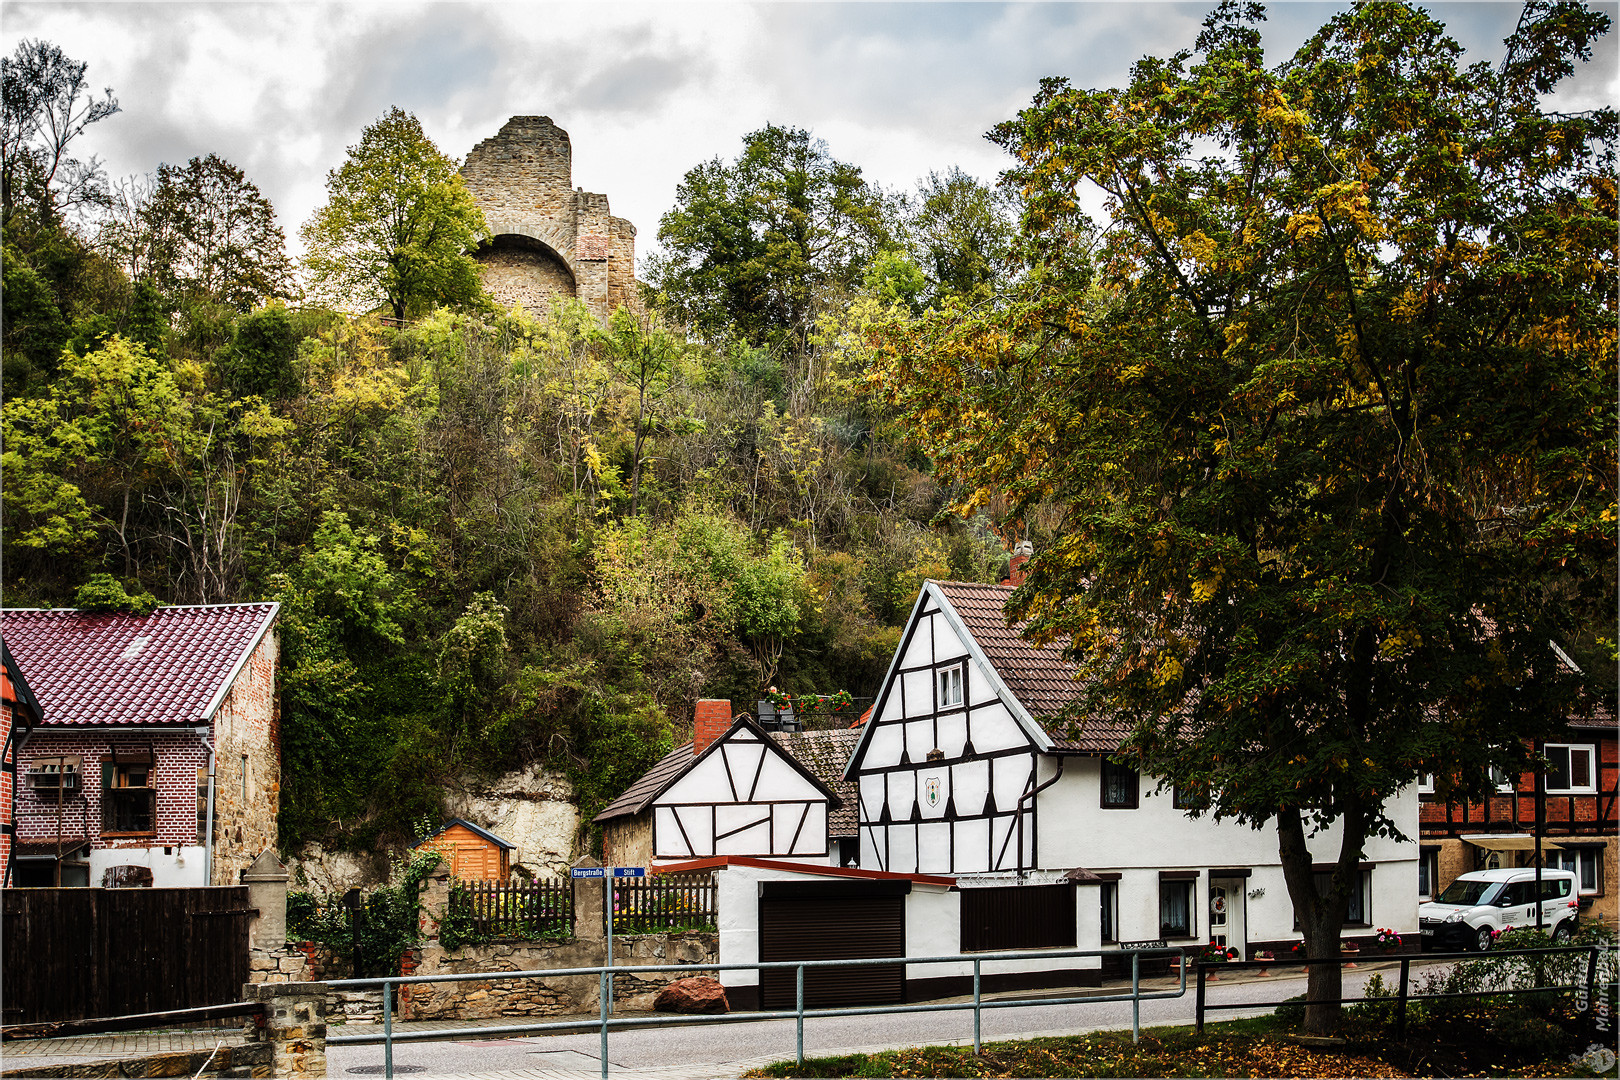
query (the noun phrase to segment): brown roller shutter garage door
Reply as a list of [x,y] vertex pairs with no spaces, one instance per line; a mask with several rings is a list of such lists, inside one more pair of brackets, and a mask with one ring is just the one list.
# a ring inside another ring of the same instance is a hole
[[[764,961],[848,959],[905,955],[905,898],[910,882],[762,882],[760,958]],[[805,1002],[807,1007],[902,1003],[904,999],[904,969],[902,965],[876,965],[805,970]],[[762,1004],[765,1009],[792,1009],[795,1005],[795,973],[790,969],[761,972]]]

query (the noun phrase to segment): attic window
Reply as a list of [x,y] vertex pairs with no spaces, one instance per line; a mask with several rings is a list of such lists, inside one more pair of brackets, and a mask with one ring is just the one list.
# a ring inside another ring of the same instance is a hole
[[964,665],[957,664],[938,672],[938,710],[962,706],[964,697]]

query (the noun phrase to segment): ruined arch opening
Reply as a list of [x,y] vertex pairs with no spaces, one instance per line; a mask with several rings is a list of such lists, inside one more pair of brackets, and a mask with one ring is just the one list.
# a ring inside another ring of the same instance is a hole
[[473,253],[480,264],[485,288],[502,307],[522,306],[529,314],[539,316],[557,297],[572,298],[578,295],[576,278],[566,261],[553,247],[534,237],[515,233],[500,233]]

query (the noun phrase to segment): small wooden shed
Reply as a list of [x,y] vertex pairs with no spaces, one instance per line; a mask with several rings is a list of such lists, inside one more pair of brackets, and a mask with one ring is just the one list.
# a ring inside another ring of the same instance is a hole
[[438,851],[446,861],[453,877],[461,880],[506,882],[510,874],[511,855],[516,846],[477,825],[462,818],[452,818],[438,831],[416,845],[418,849]]

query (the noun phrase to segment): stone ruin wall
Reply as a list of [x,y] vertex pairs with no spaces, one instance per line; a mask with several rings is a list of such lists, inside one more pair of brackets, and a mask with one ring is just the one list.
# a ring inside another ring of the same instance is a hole
[[569,134],[544,116],[512,116],[495,137],[480,142],[469,154],[460,172],[490,224],[495,239],[478,252],[486,287],[502,306],[520,305],[532,315],[542,314],[556,296],[578,297],[600,319],[622,305],[640,310],[639,292],[634,278],[636,229],[628,220],[611,215],[607,196],[572,188]]

